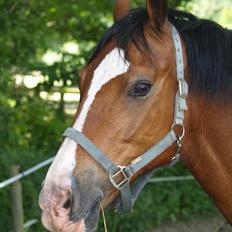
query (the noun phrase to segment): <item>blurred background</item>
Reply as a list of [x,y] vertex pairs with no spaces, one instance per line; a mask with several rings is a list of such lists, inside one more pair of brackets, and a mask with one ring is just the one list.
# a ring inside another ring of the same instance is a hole
[[[112,18],[113,0],[70,0],[66,1],[56,0],[0,0],[0,182],[10,177],[9,167],[13,164],[20,164],[20,169],[24,170],[54,155],[58,147],[62,132],[70,123],[78,105],[79,95],[79,70],[83,67],[96,43],[100,39],[104,32],[113,22]],[[199,217],[207,219],[218,217],[219,213],[211,201],[198,184],[194,181],[151,183],[146,187],[135,206],[134,211],[131,215],[124,217],[106,212],[109,232],[124,231],[151,231],[159,225],[172,222],[187,222]],[[214,20],[228,28],[232,28],[232,0],[169,0],[170,7],[192,12],[198,16]],[[40,212],[37,201],[42,182],[47,171],[47,166],[32,175],[25,178],[21,181],[23,192],[24,222],[35,218],[38,222],[29,228],[28,231],[39,232],[45,231],[40,222]],[[10,186],[0,189],[0,232],[7,232],[12,231],[12,223]],[[188,171],[180,164],[174,168],[157,173],[158,176],[182,176],[189,175]],[[134,7],[144,6],[144,0],[133,0]],[[98,231],[102,231],[102,224]]]

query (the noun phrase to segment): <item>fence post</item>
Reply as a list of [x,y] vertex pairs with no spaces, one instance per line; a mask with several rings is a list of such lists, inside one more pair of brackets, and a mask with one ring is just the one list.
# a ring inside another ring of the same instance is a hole
[[[13,232],[22,232],[24,231],[23,227],[24,219],[23,206],[22,187],[20,182],[18,181],[14,183],[13,183],[11,187],[11,205],[13,221]],[[10,167],[10,175],[13,176],[17,175],[18,174],[20,170],[20,166],[18,165],[13,165],[11,166]]]

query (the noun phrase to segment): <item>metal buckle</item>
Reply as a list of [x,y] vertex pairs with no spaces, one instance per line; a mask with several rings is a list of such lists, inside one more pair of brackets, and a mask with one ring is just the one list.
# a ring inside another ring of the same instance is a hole
[[[176,135],[177,138],[176,143],[177,147],[176,152],[174,156],[175,157],[172,157],[171,163],[170,165],[171,167],[177,164],[180,160],[181,152],[182,148],[182,144],[181,142],[185,134],[185,129],[183,125],[181,124],[175,124],[175,122],[172,126],[172,130]],[[181,133],[177,134],[175,131],[175,129],[178,127],[182,130]]]
[[176,165],[180,160],[180,154],[178,153],[177,152],[173,158],[172,158],[170,166],[172,167]]
[[[116,173],[113,173],[115,174],[109,173],[109,177],[110,181],[112,184],[116,189],[121,190],[121,188],[125,183],[129,181],[130,177],[128,177],[124,170],[127,168],[124,166],[120,166],[120,165],[116,167],[119,169]],[[116,182],[115,178],[119,175],[121,174],[124,179],[118,183]]]

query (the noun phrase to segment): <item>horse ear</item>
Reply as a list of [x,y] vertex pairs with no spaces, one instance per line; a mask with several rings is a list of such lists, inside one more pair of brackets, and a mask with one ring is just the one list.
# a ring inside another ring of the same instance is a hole
[[114,20],[117,21],[125,16],[126,16],[130,9],[130,0],[116,0],[114,11]]
[[161,30],[164,25],[167,21],[167,0],[146,0],[146,4],[147,10],[151,25],[152,25],[154,29],[159,30]]

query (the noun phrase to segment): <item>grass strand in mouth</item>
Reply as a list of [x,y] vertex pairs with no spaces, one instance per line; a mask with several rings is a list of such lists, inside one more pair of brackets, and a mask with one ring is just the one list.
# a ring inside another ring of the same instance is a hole
[[105,216],[104,209],[99,199],[99,203],[101,208],[103,218],[104,228],[105,232],[108,232],[107,227],[106,220]]

